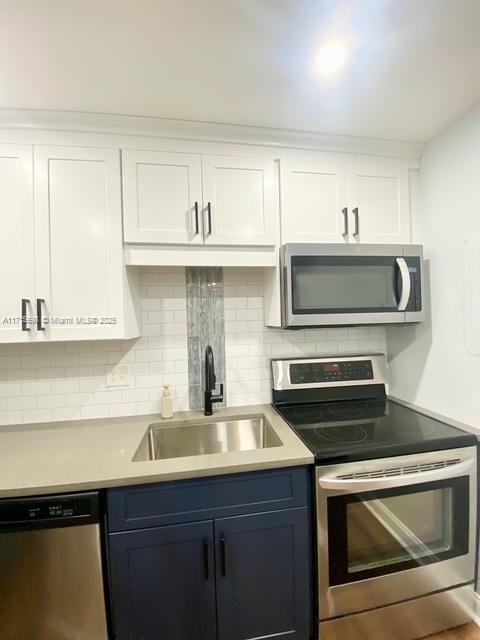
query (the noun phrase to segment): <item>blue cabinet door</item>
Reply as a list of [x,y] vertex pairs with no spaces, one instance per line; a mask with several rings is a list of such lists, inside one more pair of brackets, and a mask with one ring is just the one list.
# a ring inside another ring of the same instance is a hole
[[309,640],[311,616],[311,554],[309,516],[308,507],[294,509],[215,520],[218,632],[218,640],[247,640],[265,638],[296,640]]
[[111,534],[109,538],[110,570],[110,587],[116,640],[216,640],[215,585],[213,531],[213,521],[206,521],[130,532]]

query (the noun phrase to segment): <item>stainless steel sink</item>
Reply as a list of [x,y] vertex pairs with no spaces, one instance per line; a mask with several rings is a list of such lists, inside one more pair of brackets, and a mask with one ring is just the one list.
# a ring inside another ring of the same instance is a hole
[[282,442],[268,422],[262,417],[257,416],[244,419],[233,419],[225,421],[217,421],[193,423],[187,423],[170,426],[164,426],[160,423],[151,424],[133,459],[135,461],[175,458],[208,454],[246,451],[281,446]]

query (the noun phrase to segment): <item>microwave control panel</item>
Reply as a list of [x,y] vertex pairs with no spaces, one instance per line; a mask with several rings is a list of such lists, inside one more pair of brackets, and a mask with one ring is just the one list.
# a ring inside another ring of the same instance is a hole
[[415,257],[407,257],[405,259],[409,270],[411,285],[411,290],[407,308],[406,311],[422,311],[421,269],[420,259]]
[[349,381],[368,380],[372,380],[374,376],[373,368],[371,360],[367,359],[363,360],[335,361],[295,363],[289,364],[290,378],[291,384],[296,384],[333,383]]

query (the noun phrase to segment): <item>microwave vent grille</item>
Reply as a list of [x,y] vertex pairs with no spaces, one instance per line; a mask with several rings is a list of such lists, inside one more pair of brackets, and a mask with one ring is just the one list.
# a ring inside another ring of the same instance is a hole
[[398,476],[402,476],[430,471],[456,465],[462,461],[456,457],[455,459],[445,460],[429,463],[411,465],[400,467],[391,467],[373,471],[357,472],[348,474],[338,475],[337,478],[344,480],[358,479],[379,478]]

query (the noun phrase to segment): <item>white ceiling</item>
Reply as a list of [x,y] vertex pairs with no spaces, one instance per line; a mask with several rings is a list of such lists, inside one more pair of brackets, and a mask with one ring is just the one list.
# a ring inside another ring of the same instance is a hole
[[[427,141],[480,100],[480,0],[0,0],[0,108],[52,109],[137,115],[251,125],[422,142]],[[334,78],[322,78],[312,69],[315,53],[322,42],[333,37],[347,41],[352,50],[343,71]]]

